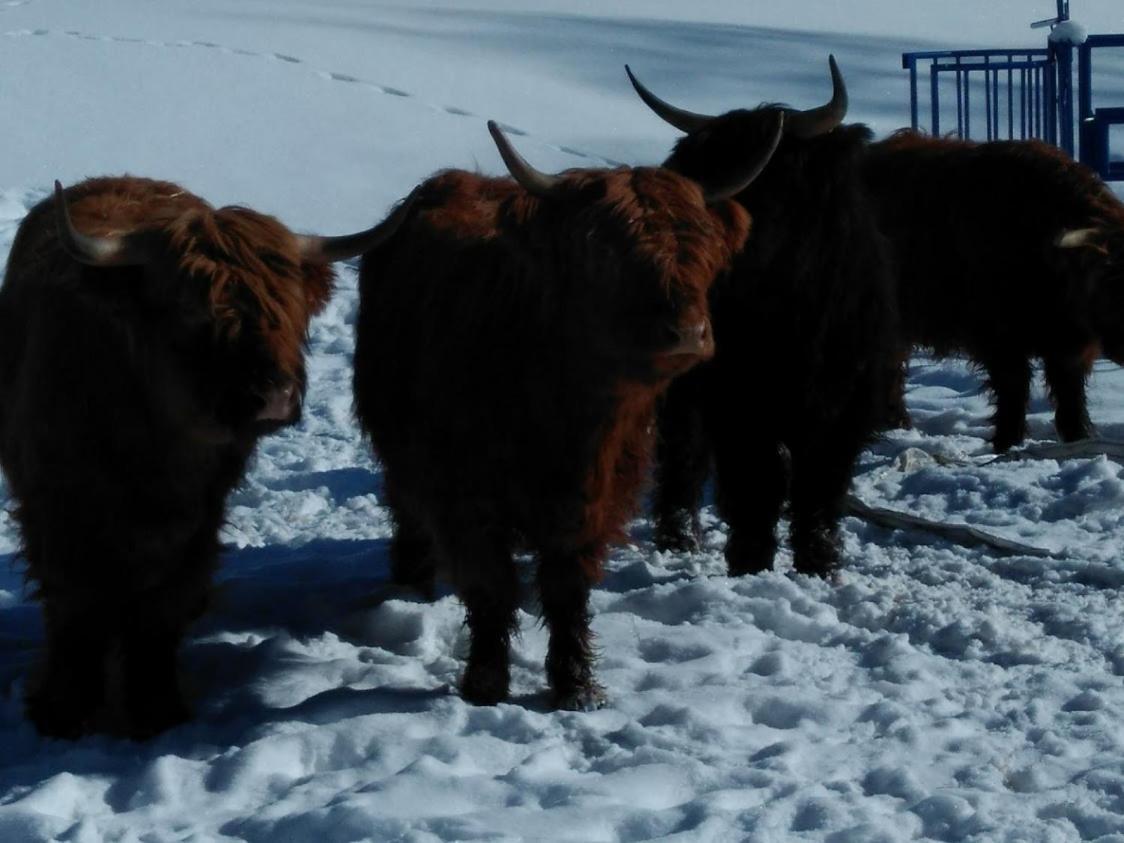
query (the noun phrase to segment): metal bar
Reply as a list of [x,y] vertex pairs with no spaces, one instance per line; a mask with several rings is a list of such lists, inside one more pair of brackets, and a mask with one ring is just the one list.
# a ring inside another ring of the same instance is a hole
[[909,61],[910,87],[910,103],[911,125],[914,130],[917,131],[919,121],[916,60],[912,59]]
[[[992,103],[990,77],[991,72],[989,68],[984,70],[985,106],[986,137],[988,141],[993,140],[992,125]],[[988,64],[989,60],[985,58],[985,64]]]
[[1015,71],[1007,67],[1007,137],[1011,138],[1015,137]]
[[1000,131],[999,69],[992,71],[993,96],[992,100],[994,104],[993,127],[993,135],[995,139],[999,139]]
[[1027,108],[1028,104],[1027,91],[1027,70],[1023,68],[1020,72],[1020,139],[1025,139],[1027,130]]
[[930,67],[931,119],[931,130],[934,137],[939,136],[940,132],[939,123],[940,125],[939,102],[938,67],[934,62]]
[[966,72],[957,76],[958,80],[963,78],[963,116],[960,137],[965,138],[970,138],[970,75]]
[[1092,119],[1091,58],[1091,38],[1078,48],[1078,97],[1079,101],[1078,112],[1078,140],[1079,144],[1078,155],[1078,160],[1088,165],[1092,164],[1093,140],[1090,133],[1091,127],[1088,121]]
[[[981,71],[987,69],[989,65],[979,62],[970,63],[964,62],[957,64],[934,65],[939,72],[957,72],[966,70],[975,71]],[[1038,60],[1033,60],[1029,61],[1019,61],[1003,62],[1004,67],[1010,66],[1013,69],[1032,69],[1045,67],[1049,66],[1050,62]]]
[[957,58],[957,68],[955,76],[956,88],[957,114],[957,135],[962,138],[965,137],[964,128],[963,74],[959,68],[960,62]]

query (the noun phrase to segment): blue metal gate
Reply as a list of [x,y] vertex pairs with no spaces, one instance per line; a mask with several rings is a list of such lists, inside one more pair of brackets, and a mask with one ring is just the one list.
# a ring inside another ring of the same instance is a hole
[[[928,129],[933,136],[952,129],[952,110],[941,96],[942,89],[955,94],[955,134],[960,137],[979,136],[987,140],[1036,138],[1058,144],[1058,114],[1053,105],[1057,95],[1057,71],[1055,58],[1049,49],[981,50],[911,52],[903,54],[903,67],[910,72],[912,126],[920,128],[919,90],[920,78],[927,68],[929,100]],[[983,125],[983,132],[972,133],[974,108],[977,112],[976,126]]]
[[[903,54],[903,68],[909,71],[911,122],[914,129],[925,128],[934,135],[950,132],[960,137],[984,140],[1036,138],[1058,146],[1098,171],[1104,179],[1124,180],[1124,161],[1111,161],[1109,131],[1113,125],[1124,125],[1124,107],[1092,107],[1092,63],[1095,49],[1124,46],[1124,35],[1094,35],[1078,46],[1079,146],[1074,143],[1073,46],[1059,41],[1044,48],[910,52]],[[1052,26],[1069,20],[1069,0],[1057,0],[1058,17],[1035,23],[1033,27]],[[927,127],[923,127],[919,98],[926,93],[928,100]]]

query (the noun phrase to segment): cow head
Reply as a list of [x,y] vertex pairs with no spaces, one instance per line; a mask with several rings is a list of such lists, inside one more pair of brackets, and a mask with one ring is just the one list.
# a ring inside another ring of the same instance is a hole
[[782,135],[783,117],[774,115],[772,137],[721,175],[706,181],[692,181],[664,168],[620,168],[612,170],[573,170],[551,176],[533,169],[513,148],[493,122],[488,125],[510,172],[527,193],[518,202],[520,224],[533,215],[538,223],[520,228],[541,233],[540,256],[571,279],[558,309],[581,308],[584,319],[563,319],[584,333],[570,339],[593,347],[596,358],[609,360],[629,378],[650,381],[673,376],[714,353],[706,294],[715,277],[728,268],[749,234],[749,218],[744,209],[727,198],[741,192],[765,167]]
[[1069,275],[1080,289],[1072,291],[1084,298],[1089,319],[1099,340],[1101,353],[1120,365],[1124,365],[1124,208],[1104,189],[1106,194],[1100,198],[1090,197],[1102,207],[1103,217],[1084,227],[1064,230],[1057,235],[1053,245],[1059,255],[1066,263]]
[[717,116],[704,115],[675,107],[656,96],[638,80],[626,64],[626,72],[638,95],[660,118],[686,134],[677,143],[665,166],[696,180],[704,180],[726,170],[739,160],[743,160],[749,150],[759,149],[772,133],[777,114],[784,114],[784,136],[777,156],[785,156],[787,151],[803,142],[825,135],[839,126],[845,118],[848,106],[846,86],[835,60],[831,55],[829,62],[833,91],[831,99],[824,105],[803,111],[772,104],[749,110],[739,109]]
[[402,214],[398,213],[382,225],[356,235],[334,238],[296,235],[272,217],[241,207],[212,208],[207,203],[168,183],[129,178],[127,182],[143,211],[126,212],[130,224],[123,230],[105,231],[105,227],[120,222],[118,210],[87,206],[80,186],[74,199],[79,225],[72,220],[67,197],[58,181],[55,185],[56,228],[61,245],[72,258],[87,266],[119,273],[128,267],[146,324],[177,362],[190,385],[191,401],[209,437],[221,439],[267,431],[298,420],[306,381],[303,354],[310,319],[324,307],[331,293],[334,276],[329,262],[359,254],[391,234]]

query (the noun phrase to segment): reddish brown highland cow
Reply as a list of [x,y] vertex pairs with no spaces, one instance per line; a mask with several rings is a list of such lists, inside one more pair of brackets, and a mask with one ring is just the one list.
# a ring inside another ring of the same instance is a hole
[[1065,442],[1088,437],[1092,430],[1086,406],[1085,383],[1093,362],[1101,353],[1124,365],[1124,206],[1094,172],[1054,147],[1038,141],[972,142],[902,131],[872,146],[864,166],[865,180],[877,204],[880,226],[891,242],[895,258],[905,357],[916,344],[942,353],[963,352],[985,371],[995,402],[993,447],[1000,453],[1024,440],[1033,359],[1040,358],[1055,407],[1055,426]]
[[42,675],[28,688],[27,713],[42,734],[72,738],[90,730],[107,729],[142,739],[184,719],[188,713],[177,683],[177,650],[186,627],[203,610],[219,548],[217,537],[227,493],[239,480],[259,436],[298,419],[305,382],[303,351],[309,319],[326,303],[334,280],[329,261],[362,252],[388,233],[394,223],[346,238],[298,237],[273,218],[240,207],[216,208],[174,184],[132,177],[90,179],[37,204],[20,225],[0,293],[0,459],[18,508],[28,575],[45,610],[46,644]]
[[748,214],[723,198],[741,190],[764,166],[778,138],[779,120],[765,143],[715,181],[697,183],[660,168],[573,170],[554,176],[533,171],[492,124],[490,128],[514,180],[453,170],[436,174],[417,189],[415,206],[395,236],[365,254],[361,265],[355,372],[356,411],[383,464],[385,493],[397,526],[391,552],[394,579],[431,589],[436,569],[448,576],[466,607],[471,646],[461,692],[470,701],[489,705],[508,697],[509,639],[515,626],[519,584],[511,553],[518,542],[538,554],[538,593],[550,637],[546,668],[556,706],[571,709],[596,707],[603,697],[593,673],[588,593],[600,574],[608,545],[623,536],[648,464],[656,399],[671,379],[713,353],[706,293],[715,277],[727,268],[749,232]]

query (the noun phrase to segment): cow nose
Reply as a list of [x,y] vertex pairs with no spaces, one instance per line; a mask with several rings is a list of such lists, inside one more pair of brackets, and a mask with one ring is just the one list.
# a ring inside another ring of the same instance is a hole
[[262,396],[264,405],[256,417],[258,421],[287,421],[295,415],[300,406],[300,392],[293,383],[288,383],[281,386],[274,387]]
[[707,355],[713,353],[713,342],[711,324],[708,317],[679,326],[677,330],[679,340],[674,349],[674,353],[684,354]]

